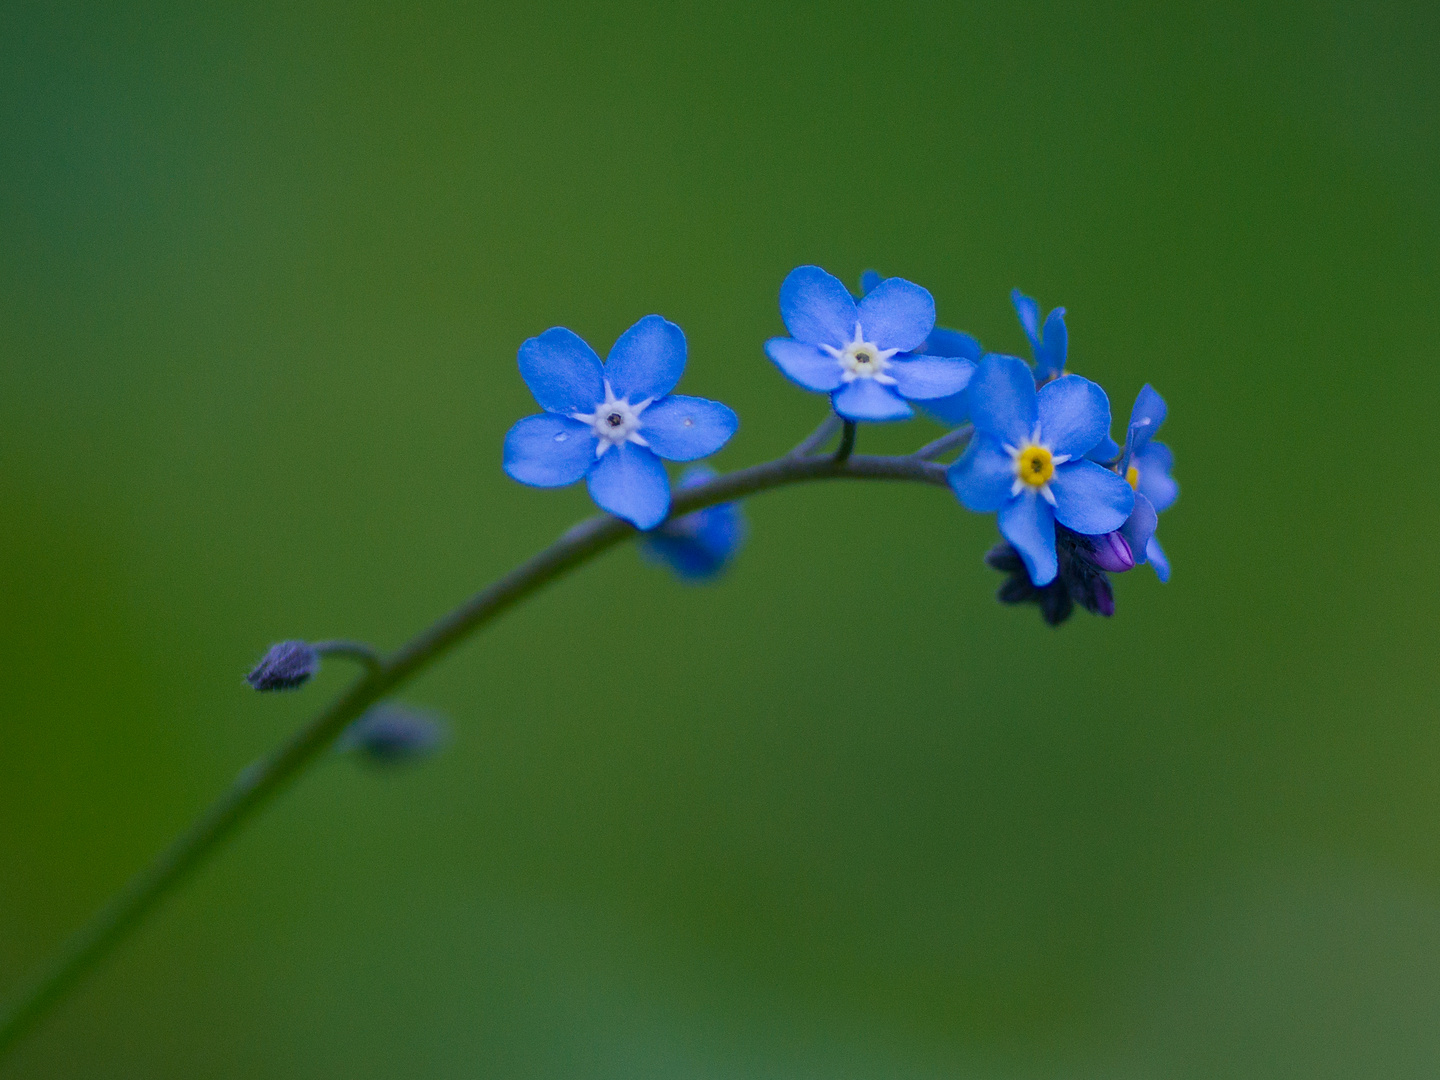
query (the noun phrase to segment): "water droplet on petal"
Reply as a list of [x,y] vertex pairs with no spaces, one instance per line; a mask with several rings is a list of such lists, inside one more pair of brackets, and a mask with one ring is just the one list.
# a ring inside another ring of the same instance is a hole
[[554,441],[558,443],[563,442],[568,440],[569,434],[565,432],[560,432],[554,436]]

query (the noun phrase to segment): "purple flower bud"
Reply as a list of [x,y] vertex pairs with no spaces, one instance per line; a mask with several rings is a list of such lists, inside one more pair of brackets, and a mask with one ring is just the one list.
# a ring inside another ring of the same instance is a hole
[[320,660],[316,651],[305,641],[283,641],[273,645],[246,678],[253,689],[264,692],[296,689],[308,681],[318,669]]
[[416,709],[391,703],[383,703],[372,707],[350,726],[339,743],[340,749],[353,749],[378,762],[390,763],[422,757],[434,752],[446,741],[447,733],[443,720],[432,714]]
[[1114,573],[1120,573],[1133,569],[1135,563],[1129,542],[1117,531],[1092,538],[1093,550],[1092,561],[1102,569]]
[[1086,605],[1089,610],[1105,617],[1114,616],[1115,608],[1113,592],[1110,582],[1102,575],[1098,575],[1091,581],[1091,604]]

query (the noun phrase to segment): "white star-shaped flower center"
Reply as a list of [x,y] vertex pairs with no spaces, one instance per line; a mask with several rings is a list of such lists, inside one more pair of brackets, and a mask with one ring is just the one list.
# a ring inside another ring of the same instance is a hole
[[842,382],[849,383],[865,377],[883,385],[896,385],[896,379],[884,372],[891,366],[889,360],[901,350],[895,349],[883,349],[865,339],[861,325],[857,321],[852,341],[839,348],[827,345],[820,346],[838,361],[842,369]]
[[656,399],[648,398],[632,406],[627,398],[616,398],[608,378],[604,383],[605,399],[597,405],[593,414],[571,413],[572,419],[589,424],[597,440],[596,457],[600,459],[610,447],[629,441],[645,448],[650,444],[639,433],[643,425],[640,415]]
[[1070,460],[1070,455],[1055,455],[1047,444],[1042,443],[1038,425],[1029,439],[1022,442],[1020,446],[1002,444],[1005,451],[1011,454],[1015,475],[1011,488],[1011,497],[1017,496],[1027,491],[1032,494],[1038,494],[1054,507],[1056,499],[1049,484],[1055,475],[1056,467]]

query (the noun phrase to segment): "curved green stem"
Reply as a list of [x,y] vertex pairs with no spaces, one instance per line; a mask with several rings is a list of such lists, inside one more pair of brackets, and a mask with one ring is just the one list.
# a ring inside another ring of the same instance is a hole
[[[77,932],[0,1015],[0,1055],[4,1054],[74,986],[78,980],[216,849],[230,833],[273,798],[328,748],[350,723],[465,638],[556,578],[637,533],[621,519],[606,515],[588,519],[445,616],[387,658],[350,642],[325,642],[326,651],[352,656],[366,664],[367,672],[272,753],[243,770],[229,790]],[[748,468],[674,493],[671,518],[773,488],[811,480],[841,479],[918,481],[945,487],[944,467],[912,457],[842,456],[793,456]],[[853,446],[853,425],[847,425],[847,437]]]

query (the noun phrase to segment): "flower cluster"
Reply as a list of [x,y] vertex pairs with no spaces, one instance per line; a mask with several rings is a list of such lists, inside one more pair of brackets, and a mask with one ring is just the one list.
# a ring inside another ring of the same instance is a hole
[[[780,314],[789,335],[767,340],[764,352],[786,378],[806,390],[826,395],[844,436],[832,460],[837,471],[848,461],[858,424],[909,420],[916,408],[956,431],[905,460],[929,460],[931,447],[964,451],[944,471],[944,480],[966,509],[995,514],[1004,543],[991,550],[986,562],[1010,576],[998,595],[1006,603],[1034,602],[1052,625],[1066,619],[1077,605],[1108,617],[1115,608],[1109,576],[1149,562],[1164,582],[1170,565],[1155,535],[1157,520],[1177,497],[1170,450],[1153,439],[1167,408],[1149,384],[1139,393],[1122,444],[1112,439],[1110,401],[1099,385],[1067,370],[1068,336],[1063,307],[1042,316],[1039,303],[1015,289],[1011,298],[1032,353],[1033,365],[1016,356],[985,352],[974,336],[938,326],[932,294],[910,281],[866,271],[857,297],[838,279],[817,266],[800,266],[787,276],[780,289]],[[739,426],[733,411],[716,401],[673,394],[686,362],[685,336],[676,325],[651,314],[622,334],[604,362],[572,331],[557,327],[525,342],[518,355],[521,374],[544,412],[517,422],[505,438],[504,469],[512,478],[532,486],[555,487],[585,479],[595,503],[644,532],[642,551],[686,580],[709,580],[728,565],[745,538],[745,521],[738,505],[723,502],[671,519],[671,487],[662,461],[695,461],[721,450]],[[703,488],[716,479],[709,469],[694,468],[680,482],[681,488]],[[808,441],[796,450],[803,460],[819,461]]]

